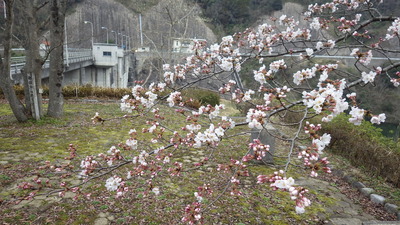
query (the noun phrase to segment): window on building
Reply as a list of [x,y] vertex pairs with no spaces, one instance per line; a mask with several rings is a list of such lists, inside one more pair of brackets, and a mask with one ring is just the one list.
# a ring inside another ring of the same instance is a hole
[[112,55],[111,52],[105,51],[103,52],[103,56],[111,56]]

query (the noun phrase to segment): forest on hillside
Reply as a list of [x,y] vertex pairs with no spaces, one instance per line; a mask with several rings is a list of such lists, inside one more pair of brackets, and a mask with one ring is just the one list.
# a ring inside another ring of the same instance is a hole
[[[289,2],[293,2],[305,6],[312,4],[328,2],[326,0],[193,0],[201,6],[203,10],[204,17],[208,18],[212,25],[222,30],[224,34],[229,34],[241,31],[246,28],[254,24],[260,17],[271,14],[271,13],[282,9],[284,3]],[[395,13],[400,7],[400,1],[396,0],[384,0],[384,1],[380,8],[382,12]]]
[[[185,0],[191,4],[196,3],[201,7],[204,21],[208,23],[210,27],[219,37],[241,31],[255,24],[262,16],[269,15],[275,11],[281,10],[283,6],[286,2],[293,2],[305,6],[310,4],[327,2],[327,0]],[[116,0],[114,1],[122,4],[134,14],[140,13],[144,13],[152,7],[161,2],[161,0]],[[400,1],[396,0],[385,0],[379,8],[387,14],[393,14],[400,9]],[[75,6],[88,0],[69,0],[67,3],[68,12],[73,13]],[[4,22],[4,18],[0,16],[0,25]]]

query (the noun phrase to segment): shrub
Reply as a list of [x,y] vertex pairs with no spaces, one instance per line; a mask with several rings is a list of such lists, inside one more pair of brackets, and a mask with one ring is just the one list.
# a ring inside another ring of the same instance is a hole
[[82,86],[71,85],[63,87],[63,93],[64,97],[68,98],[73,97],[88,97],[107,98],[120,98],[124,95],[130,90],[126,89],[117,88],[97,87],[91,85],[91,84],[87,84]]
[[[119,99],[123,96],[131,93],[131,88],[119,88],[97,87],[88,84],[82,86],[72,85],[64,86],[62,90],[65,98],[86,98],[90,97],[97,98],[114,98]],[[197,88],[190,88],[183,91],[185,96],[186,107],[197,109],[201,106],[209,104],[213,106],[220,104],[220,97],[218,93],[210,90],[201,89]],[[24,93],[23,86],[15,86],[16,93],[20,98],[24,98]],[[46,85],[43,88],[43,97],[48,97],[49,93],[49,89]],[[158,94],[161,98],[166,96],[172,91],[166,90]],[[4,98],[3,94],[0,89],[0,97]]]
[[383,136],[380,129],[375,127],[369,122],[364,122],[359,126],[355,126],[347,121],[349,117],[341,115],[336,118],[329,124],[324,124],[322,131],[331,134],[331,148],[333,152],[343,156],[350,160],[355,166],[361,166],[365,168],[375,175],[384,177],[388,181],[400,187],[400,169],[399,165],[400,159],[400,146],[390,139]]
[[97,87],[93,86],[90,84],[86,84],[88,85],[78,86],[72,85],[63,87],[63,94],[65,98],[83,97],[87,97],[108,98],[116,98],[118,99],[127,94],[131,93],[131,89],[129,88],[119,88]]
[[87,85],[79,86],[75,86],[76,90],[77,94],[76,92],[77,97],[81,97],[96,96],[93,93],[93,91],[94,87],[90,84],[85,84]]
[[[20,98],[23,98],[24,96],[24,87],[21,85],[15,85],[14,88],[15,91],[17,96]],[[4,94],[1,88],[0,90],[0,98],[5,98]]]
[[206,106],[207,105],[209,104],[213,106],[220,104],[220,95],[216,92],[209,90],[197,88],[191,88],[184,90],[182,93],[185,97],[184,101],[186,101],[186,106],[197,109],[202,105]]
[[78,92],[78,90],[79,86],[64,86],[62,92],[63,92],[63,96],[66,97],[78,97],[79,90]]

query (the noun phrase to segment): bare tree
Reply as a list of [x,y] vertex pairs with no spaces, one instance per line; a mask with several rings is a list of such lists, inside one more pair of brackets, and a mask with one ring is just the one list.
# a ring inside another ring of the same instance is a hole
[[50,37],[51,43],[50,64],[49,92],[49,98],[48,115],[54,117],[61,117],[63,114],[63,101],[62,86],[64,66],[63,61],[63,55],[64,33],[64,24],[66,8],[66,0],[51,0],[50,13],[51,11],[50,24]]
[[[7,14],[11,14],[7,18],[5,32],[4,44],[5,48],[4,53],[4,62],[2,62],[1,87],[18,121],[25,121],[31,117],[39,119],[43,116],[41,88],[42,88],[42,67],[51,53],[50,66],[50,99],[48,115],[55,117],[60,117],[63,113],[62,87],[61,87],[63,72],[63,53],[64,31],[64,22],[66,7],[66,0],[54,1],[50,2],[46,0],[16,0],[14,1],[7,1]],[[26,54],[25,65],[22,72],[24,82],[25,102],[25,106],[17,97],[13,88],[13,83],[9,75],[10,68],[11,46],[14,25],[16,25],[16,35],[20,37],[19,42],[25,49]],[[50,36],[51,48],[42,55],[40,53],[40,44],[42,39],[46,39],[43,34],[48,28],[49,21],[51,22],[50,27]],[[18,16],[18,20],[14,21],[14,14]],[[51,8],[47,7],[51,2]],[[49,10],[53,13],[48,15]]]
[[[41,77],[42,67],[46,60],[47,56],[43,57],[40,54],[40,32],[46,25],[48,21],[48,16],[44,16],[45,11],[48,1],[38,0],[16,0],[16,9],[20,14],[25,16],[19,16],[19,18],[16,25],[20,28],[18,34],[23,37],[21,43],[25,50],[26,56],[25,61],[26,63],[22,72],[25,85],[24,89],[25,91],[25,96],[29,96],[29,92],[35,92],[36,99],[32,99],[28,97],[25,98],[26,107],[30,115],[34,112],[33,105],[37,106],[38,119],[43,115],[42,102],[42,96],[40,90],[42,87]],[[35,90],[29,90],[28,80],[31,79],[35,84]],[[36,104],[31,103],[35,100]]]
[[10,77],[11,52],[12,35],[14,18],[13,8],[14,4],[14,0],[5,0],[6,10],[6,14],[7,18],[5,20],[4,38],[3,41],[4,50],[3,57],[0,57],[0,87],[9,103],[12,110],[17,120],[21,122],[28,120],[27,111],[25,107],[22,103],[18,98],[13,87],[13,82]]

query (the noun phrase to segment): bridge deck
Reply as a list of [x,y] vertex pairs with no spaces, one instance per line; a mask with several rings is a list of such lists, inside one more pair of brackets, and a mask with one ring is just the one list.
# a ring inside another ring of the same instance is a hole
[[[92,51],[91,49],[73,49],[71,48],[64,51],[64,65],[68,65],[72,63],[77,63],[86,61],[93,60],[93,56]],[[11,60],[10,76],[21,73],[21,70],[24,66],[26,62],[26,57],[24,56],[22,57],[12,57]],[[44,69],[49,68],[50,61],[48,58],[44,64],[42,68]]]

